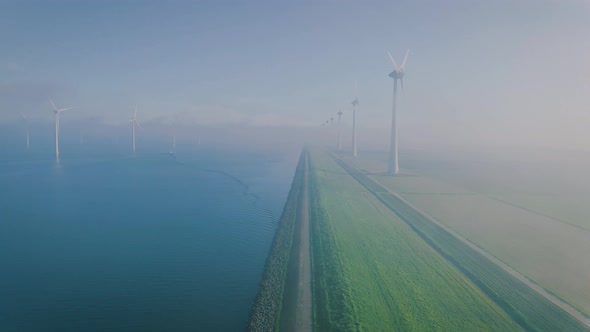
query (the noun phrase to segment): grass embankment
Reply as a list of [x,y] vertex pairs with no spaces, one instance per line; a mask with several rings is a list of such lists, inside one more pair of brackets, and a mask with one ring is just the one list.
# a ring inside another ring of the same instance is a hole
[[571,316],[473,249],[431,221],[426,217],[393,195],[389,194],[386,190],[363,173],[344,162],[338,161],[346,170],[392,210],[396,212],[421,238],[456,267],[475,284],[491,299],[505,311],[516,322],[526,330],[539,331],[579,331],[588,330],[585,326]]
[[272,331],[277,330],[281,313],[284,293],[294,231],[296,227],[297,211],[301,194],[305,164],[302,152],[283,212],[281,216],[265,267],[257,295],[254,301],[247,327],[247,331]]
[[452,331],[512,331],[521,329],[509,316],[477,287],[420,238],[415,232],[339,166],[326,154],[313,151],[310,155],[310,201],[311,217],[314,331],[425,331],[429,330]]

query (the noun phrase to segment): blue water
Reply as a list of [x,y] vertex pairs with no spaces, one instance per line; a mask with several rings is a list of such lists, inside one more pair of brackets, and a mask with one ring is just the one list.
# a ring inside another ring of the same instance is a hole
[[63,157],[59,164],[48,158],[16,158],[0,160],[0,331],[236,331],[244,329],[252,300],[256,293],[265,261],[296,165],[296,154],[271,154],[208,150],[178,152],[177,158],[164,154],[139,155],[135,157],[115,155]]

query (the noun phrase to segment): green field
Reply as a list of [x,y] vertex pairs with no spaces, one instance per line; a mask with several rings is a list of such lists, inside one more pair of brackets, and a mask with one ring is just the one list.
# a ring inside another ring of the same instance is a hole
[[453,331],[510,331],[523,329],[505,311],[488,297],[463,274],[430,246],[408,226],[339,166],[327,155],[313,150],[311,154],[311,177],[310,181],[311,201],[314,330],[319,331],[423,331],[430,330]]
[[[507,196],[500,200],[486,195],[468,191],[435,179],[417,176],[407,176],[395,177],[375,175],[372,177],[416,206],[536,282],[548,290],[562,298],[586,314],[590,314],[590,256],[581,253],[590,253],[590,232],[555,220],[541,214],[543,204],[542,200],[524,202],[523,196]],[[559,196],[556,200],[544,207],[548,209],[559,203]],[[545,196],[544,201],[551,200]],[[529,205],[530,209],[522,208]]]
[[[508,313],[511,317],[523,327],[528,330],[562,331],[566,330],[576,331],[586,329],[582,324],[565,312],[471,248],[466,244],[459,240],[396,197],[386,192],[368,176],[343,162],[342,166],[371,192],[406,221],[419,236],[456,267]],[[449,197],[464,197],[464,194],[441,195],[441,193],[436,193],[436,200]],[[480,206],[453,206],[454,209],[481,208]],[[444,207],[444,203],[439,203]]]

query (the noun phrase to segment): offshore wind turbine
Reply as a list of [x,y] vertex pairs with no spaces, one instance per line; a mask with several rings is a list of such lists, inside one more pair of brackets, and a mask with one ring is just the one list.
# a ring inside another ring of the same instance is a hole
[[137,125],[140,129],[141,127],[137,120],[137,106],[135,106],[133,117],[128,121],[132,123],[132,150],[135,155],[136,149],[136,136],[135,138],[136,131],[136,127]]
[[49,100],[54,112],[55,126],[55,151],[56,159],[59,159],[59,129],[60,113],[67,110],[71,109],[71,106],[70,108],[66,108],[58,109],[55,105],[52,100]]
[[355,98],[351,103],[353,106],[353,134],[352,141],[353,155],[356,159],[357,155],[357,151],[356,130],[356,108],[359,104],[358,97],[358,87],[355,81]]
[[341,121],[342,111],[340,111],[337,113],[338,117],[338,151],[341,151]]
[[30,142],[29,127],[28,120],[25,114],[21,112],[20,114],[23,119],[25,126],[26,144],[26,149],[29,150],[30,148]]
[[402,66],[398,66],[391,54],[388,51],[388,54],[394,68],[394,69],[388,76],[394,79],[393,94],[392,119],[391,133],[390,148],[390,154],[388,166],[388,174],[394,175],[399,173],[398,156],[397,128],[396,111],[397,87],[397,81],[400,80],[402,91],[403,89],[403,78],[405,73],[405,69],[409,52],[409,50],[407,50],[406,54],[401,65]]
[[172,127],[171,133],[172,139],[172,146],[170,152],[171,155],[174,155],[176,152],[176,138],[175,131]]

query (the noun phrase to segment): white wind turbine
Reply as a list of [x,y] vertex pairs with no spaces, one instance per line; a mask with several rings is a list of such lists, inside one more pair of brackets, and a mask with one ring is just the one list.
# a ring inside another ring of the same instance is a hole
[[137,106],[135,106],[133,117],[128,121],[132,123],[132,150],[134,154],[136,150],[136,139],[135,135],[136,131],[136,126],[140,128],[142,128],[137,120]]
[[341,121],[342,111],[340,111],[337,113],[338,117],[338,151],[341,151]]
[[171,128],[172,144],[172,145],[171,149],[169,153],[172,155],[174,155],[176,152],[176,136],[174,128]]
[[60,113],[67,110],[71,109],[71,107],[67,108],[58,109],[55,105],[52,100],[49,100],[54,112],[55,126],[55,151],[56,159],[59,159],[59,129]]
[[390,155],[388,167],[388,173],[393,175],[399,173],[398,156],[397,130],[396,111],[397,87],[397,81],[400,80],[401,86],[403,91],[403,78],[405,73],[405,69],[409,52],[408,49],[401,65],[402,66],[398,66],[391,54],[388,52],[389,57],[393,65],[394,69],[388,76],[394,79],[393,96],[392,119],[391,135],[390,148]]
[[26,143],[26,147],[28,151],[30,148],[30,142],[29,127],[28,120],[25,114],[21,112],[20,114],[24,122],[25,126]]
[[359,104],[358,97],[358,86],[356,82],[355,83],[355,98],[351,103],[353,106],[353,136],[352,140],[353,154],[354,157],[357,157],[357,151],[356,130],[356,108]]

